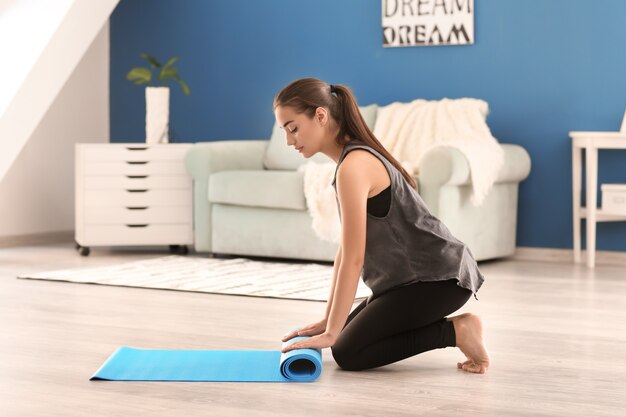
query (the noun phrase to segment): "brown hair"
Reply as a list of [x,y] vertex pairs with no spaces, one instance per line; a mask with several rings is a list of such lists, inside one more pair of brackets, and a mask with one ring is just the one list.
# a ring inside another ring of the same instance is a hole
[[392,165],[398,169],[413,188],[417,187],[415,180],[385,148],[378,140],[369,128],[363,118],[358,107],[357,101],[350,88],[344,85],[333,85],[331,90],[331,86],[327,83],[315,78],[303,78],[292,82],[286,86],[275,96],[273,106],[274,111],[278,106],[292,107],[296,113],[303,113],[313,119],[317,107],[323,107],[329,110],[332,117],[339,125],[339,131],[334,141],[342,147],[350,141],[344,138],[348,137],[361,140],[384,156]]

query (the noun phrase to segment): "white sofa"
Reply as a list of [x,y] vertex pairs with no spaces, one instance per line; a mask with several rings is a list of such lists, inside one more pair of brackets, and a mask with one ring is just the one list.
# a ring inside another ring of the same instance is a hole
[[[196,251],[210,253],[300,259],[318,261],[333,261],[339,245],[319,239],[312,229],[312,219],[307,209],[303,188],[303,174],[297,171],[298,166],[310,160],[318,162],[331,162],[329,158],[320,153],[307,160],[287,146],[283,131],[275,123],[271,139],[218,141],[196,143],[187,153],[185,159],[186,168],[194,181],[194,230]],[[527,177],[530,171],[530,159],[528,153],[519,145],[503,144],[505,162],[496,182],[480,207],[473,207],[469,201],[471,190],[469,166],[465,158],[458,150],[451,148],[436,148],[423,156],[417,181],[420,194],[433,214],[445,223],[454,235],[468,245],[477,260],[496,258],[511,255],[515,250],[519,183]],[[378,105],[361,106],[362,115],[372,130],[375,123]]]

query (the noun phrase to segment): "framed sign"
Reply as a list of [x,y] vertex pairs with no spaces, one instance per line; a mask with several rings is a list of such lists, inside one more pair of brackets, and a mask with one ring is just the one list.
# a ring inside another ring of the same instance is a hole
[[382,25],[383,47],[427,46],[450,45],[468,45],[474,43],[474,0],[382,0]]

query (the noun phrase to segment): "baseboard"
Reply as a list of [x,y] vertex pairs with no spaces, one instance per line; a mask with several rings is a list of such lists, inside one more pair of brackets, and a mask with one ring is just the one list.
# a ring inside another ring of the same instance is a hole
[[75,232],[72,230],[70,231],[61,231],[11,236],[0,236],[0,247],[8,247],[31,246],[59,243],[65,243],[74,241]]
[[[0,248],[5,247],[12,247],[40,245],[74,242],[75,231],[63,231],[13,236],[8,236],[0,237]],[[503,259],[523,261],[542,262],[573,262],[573,249],[547,248],[525,247],[517,247],[515,253],[511,256]],[[626,251],[596,251],[596,265],[626,265]],[[586,251],[582,250],[581,264],[586,264]]]
[[[573,249],[546,248],[524,247],[517,247],[514,255],[508,259],[527,261],[546,262],[573,262]],[[596,265],[609,264],[626,265],[626,252],[622,251],[596,251]],[[581,264],[586,265],[587,252],[583,249],[581,259]]]

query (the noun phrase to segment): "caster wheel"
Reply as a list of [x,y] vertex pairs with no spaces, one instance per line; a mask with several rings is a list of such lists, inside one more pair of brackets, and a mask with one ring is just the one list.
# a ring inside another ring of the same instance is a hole
[[169,245],[170,254],[171,253],[172,253],[184,255],[188,254],[188,247],[185,245]]
[[79,243],[75,242],[75,249],[77,250],[81,248],[81,245]]
[[79,251],[80,255],[83,256],[88,256],[90,252],[90,251],[89,247],[81,247]]

